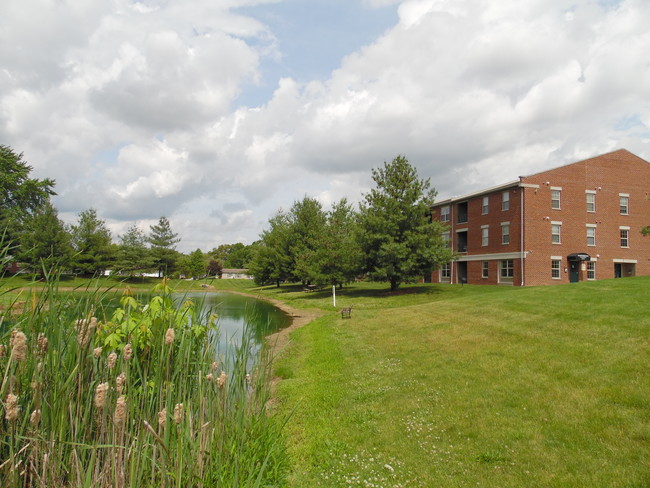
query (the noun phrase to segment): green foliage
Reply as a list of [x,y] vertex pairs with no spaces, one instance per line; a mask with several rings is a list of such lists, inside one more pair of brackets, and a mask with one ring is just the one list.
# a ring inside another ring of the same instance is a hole
[[190,252],[188,266],[189,275],[194,278],[199,278],[204,276],[206,272],[206,265],[204,255],[200,249],[197,249],[191,253]]
[[37,210],[26,218],[20,238],[20,250],[19,259],[23,262],[28,263],[34,271],[40,272],[57,268],[65,268],[69,263],[72,257],[71,238],[63,223],[58,217],[58,212],[48,200]]
[[452,254],[441,240],[442,225],[430,220],[430,209],[435,197],[435,190],[430,189],[430,180],[420,180],[415,169],[404,156],[398,156],[390,163],[384,162],[383,168],[373,169],[372,174],[376,187],[364,196],[364,201],[360,206],[360,229],[359,236],[361,247],[365,257],[365,269],[373,280],[390,282],[391,291],[397,289],[401,283],[421,277],[442,263],[451,261]]
[[252,258],[253,250],[253,246],[251,245],[247,246],[242,243],[237,243],[233,244],[223,244],[212,250],[209,254],[222,264],[222,266],[226,268],[239,269],[248,268],[249,264]]
[[153,290],[156,295],[144,305],[128,294],[121,298],[121,306],[108,322],[104,320],[109,295],[98,291],[69,296],[60,294],[55,283],[49,283],[47,288],[27,300],[25,307],[15,304],[0,317],[4,327],[0,333],[0,396],[3,402],[0,423],[0,476],[2,487],[43,486],[143,487],[240,486],[282,486],[287,469],[282,432],[283,418],[268,413],[268,361],[262,356],[253,362],[251,344],[246,337],[234,355],[220,364],[216,362],[214,318],[199,311],[196,303],[186,302],[175,308],[166,283]]
[[48,178],[41,180],[28,177],[32,169],[23,159],[23,155],[15,153],[11,148],[5,145],[0,145],[0,230],[4,235],[4,242],[17,241],[18,233],[27,217],[42,207],[55,192],[53,191],[54,181]]
[[256,244],[251,264],[249,269],[255,280],[258,284],[275,283],[278,287],[281,281],[288,279],[292,274],[292,258],[290,250],[291,246],[291,224],[289,215],[280,210],[276,215],[269,220],[270,228],[262,233],[261,240]]
[[321,272],[318,259],[318,253],[322,245],[323,234],[326,224],[326,216],[321,205],[316,199],[305,196],[302,201],[295,201],[289,214],[289,256],[291,261],[289,273],[291,280],[309,283],[320,280]]
[[91,208],[80,213],[78,219],[78,223],[70,228],[71,239],[75,254],[73,258],[73,266],[76,271],[89,276],[95,276],[102,273],[105,270],[113,263],[114,255],[111,239],[111,232],[107,227],[105,221],[99,218],[95,210]]
[[157,224],[150,226],[150,233],[146,240],[149,243],[155,266],[158,268],[160,277],[170,274],[174,271],[179,255],[174,246],[181,241],[177,234],[172,231],[170,222],[166,217],[162,216]]
[[132,275],[136,272],[141,272],[153,267],[153,260],[147,247],[144,232],[135,224],[129,227],[124,235],[120,236],[120,242],[117,254],[116,268],[121,271]]

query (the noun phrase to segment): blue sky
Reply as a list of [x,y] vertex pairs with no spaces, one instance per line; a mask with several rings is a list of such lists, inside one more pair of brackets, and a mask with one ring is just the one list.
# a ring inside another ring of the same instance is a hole
[[145,231],[164,214],[181,237],[180,251],[209,250],[223,243],[254,242],[276,212],[309,194],[326,208],[343,197],[355,204],[372,187],[371,170],[403,154],[424,178],[430,178],[441,199],[469,192],[623,147],[650,161],[650,2],[643,0],[359,0],[138,0],[4,0],[0,22],[0,142],[22,152],[37,176],[56,179],[54,203],[65,223],[74,223],[80,212],[92,207],[107,222],[115,240],[134,223]]

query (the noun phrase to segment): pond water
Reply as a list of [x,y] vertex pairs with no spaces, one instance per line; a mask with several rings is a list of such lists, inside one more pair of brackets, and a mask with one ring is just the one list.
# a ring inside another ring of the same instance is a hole
[[194,299],[197,303],[201,303],[204,309],[212,311],[218,315],[219,341],[219,351],[228,349],[241,343],[242,335],[247,324],[254,344],[258,349],[263,342],[265,337],[291,324],[291,316],[269,303],[252,297],[229,293],[218,293],[185,293],[182,297]]

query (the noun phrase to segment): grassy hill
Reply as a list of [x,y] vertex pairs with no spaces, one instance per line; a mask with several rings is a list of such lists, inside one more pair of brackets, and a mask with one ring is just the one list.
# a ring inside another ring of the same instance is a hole
[[[650,278],[634,278],[535,288],[515,288],[445,285],[419,285],[406,287],[393,294],[378,285],[360,284],[338,293],[336,309],[331,304],[331,290],[304,294],[298,287],[266,288],[259,291],[300,308],[320,308],[326,315],[293,333],[290,344],[277,362],[279,409],[292,413],[287,429],[292,466],[291,486],[434,487],[646,487],[650,485]],[[342,319],[337,308],[353,304],[352,319]]]

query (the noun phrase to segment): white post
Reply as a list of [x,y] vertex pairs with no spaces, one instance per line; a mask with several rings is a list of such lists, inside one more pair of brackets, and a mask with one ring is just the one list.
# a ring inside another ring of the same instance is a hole
[[336,287],[334,284],[332,288],[333,298],[333,306],[336,307]]

